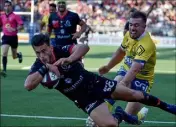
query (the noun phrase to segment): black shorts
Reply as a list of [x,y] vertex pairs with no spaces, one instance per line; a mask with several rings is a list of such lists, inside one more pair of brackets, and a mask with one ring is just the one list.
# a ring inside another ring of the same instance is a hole
[[11,46],[11,48],[16,49],[18,46],[18,36],[11,36],[3,35],[2,40],[2,45],[5,45],[6,44]]
[[111,80],[104,77],[102,77],[96,74],[90,72],[86,72],[86,75],[84,72],[84,78],[85,76],[83,83],[85,84],[79,89],[78,89],[76,93],[77,95],[76,105],[82,109],[84,111],[89,114],[92,113],[90,112],[104,102],[104,99],[111,99],[111,95],[114,91],[116,87],[117,83],[117,81]]

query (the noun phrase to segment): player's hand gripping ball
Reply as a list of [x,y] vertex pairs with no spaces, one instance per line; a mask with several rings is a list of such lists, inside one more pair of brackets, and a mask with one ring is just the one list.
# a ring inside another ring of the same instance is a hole
[[49,72],[45,74],[45,77],[44,75],[42,82],[40,83],[44,86],[48,87],[50,89],[55,88],[59,82],[60,81],[60,77],[58,76],[54,73],[50,71]]

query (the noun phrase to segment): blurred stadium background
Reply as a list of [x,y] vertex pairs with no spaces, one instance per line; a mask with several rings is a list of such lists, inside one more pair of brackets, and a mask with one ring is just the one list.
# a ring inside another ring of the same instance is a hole
[[[39,31],[39,24],[43,15],[49,14],[49,3],[58,2],[54,0],[12,0],[15,13],[20,14],[24,22],[24,29],[18,34],[20,44],[19,49],[24,55],[24,63],[19,64],[10,57],[8,59],[8,76],[5,78],[1,78],[1,126],[85,126],[85,119],[87,116],[62,95],[56,91],[49,91],[40,87],[32,92],[28,92],[24,89],[23,85],[25,78],[28,74],[28,70],[35,59],[35,55],[30,47],[29,42],[30,34],[32,34]],[[93,71],[97,74],[97,69],[102,65],[106,64],[121,42],[123,37],[123,29],[128,17],[129,10],[134,7],[144,12],[151,6],[153,0],[67,0],[67,8],[78,13],[82,19],[86,20],[88,25],[92,27],[95,33],[90,33],[89,38],[90,50],[85,59],[85,67],[89,70]],[[176,18],[176,7],[175,9],[176,1],[174,0],[158,0],[157,4],[149,15],[147,23],[147,30],[150,31],[156,43],[157,49],[157,64],[155,70],[156,75],[155,78],[155,83],[151,93],[170,103],[176,103],[176,38],[175,40],[176,32],[175,26]],[[146,121],[142,126],[176,126],[176,117],[155,108],[150,108]],[[115,77],[116,73],[120,66],[118,65],[106,76],[112,79]],[[3,13],[3,4],[4,0],[0,0],[0,13]],[[124,107],[125,103],[118,100],[117,104]],[[124,124],[121,126],[130,126],[125,124]],[[12,56],[10,52],[8,56]]]

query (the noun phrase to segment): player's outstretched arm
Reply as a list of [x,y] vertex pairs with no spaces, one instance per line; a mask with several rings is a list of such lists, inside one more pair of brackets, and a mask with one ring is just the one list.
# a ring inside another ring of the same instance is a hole
[[99,74],[102,75],[109,72],[110,68],[111,69],[116,65],[122,61],[125,55],[125,51],[123,51],[123,50],[120,46],[115,53],[113,55],[111,59],[108,64],[99,68]]
[[80,59],[89,51],[89,46],[84,44],[78,44],[74,46],[71,51],[71,55],[69,57],[65,58],[61,58],[52,65],[59,66],[64,64],[68,64]]
[[42,67],[38,69],[39,70],[31,74],[29,74],[25,81],[24,87],[29,91],[30,91],[36,88],[42,80],[44,76],[48,71],[48,67],[45,65],[42,66]]
[[89,50],[89,46],[84,44],[78,44],[76,45],[72,48],[71,55],[70,54],[69,59],[72,59],[70,60],[75,61],[81,58],[85,55],[86,55],[86,54]]
[[76,39],[81,37],[79,36],[83,35],[81,34],[85,32],[88,26],[87,25],[82,19],[79,24],[81,27],[80,31],[73,34],[73,35],[72,39]]

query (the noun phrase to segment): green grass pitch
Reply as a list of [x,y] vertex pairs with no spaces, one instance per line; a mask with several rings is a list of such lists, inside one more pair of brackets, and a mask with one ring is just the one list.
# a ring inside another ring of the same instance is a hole
[[[5,78],[1,77],[1,126],[21,126],[25,127],[30,126],[85,126],[85,120],[68,120],[68,118],[85,118],[88,116],[80,110],[70,101],[62,95],[56,90],[49,90],[45,89],[41,86],[34,90],[29,92],[24,89],[24,82],[26,77],[28,73],[28,69],[35,59],[35,55],[32,50],[31,46],[19,46],[19,51],[22,51],[24,56],[24,61],[22,64],[18,64],[18,61],[11,58],[11,53],[9,53],[8,62],[8,69],[7,74],[9,75]],[[175,60],[176,55],[176,51],[173,47],[173,49],[157,49],[157,62],[155,70],[155,82],[151,91],[152,94],[158,96],[163,100],[170,103],[176,104],[176,76]],[[116,50],[117,47],[105,46],[90,46],[90,52],[86,55],[84,60],[86,68],[97,73],[97,69],[102,65],[106,64],[109,60],[109,59]],[[147,126],[176,126],[176,117],[161,110],[156,108],[150,107],[148,115],[146,119],[149,123],[145,123],[140,127]],[[120,66],[119,64],[109,73],[106,76],[112,79],[115,77],[116,73]],[[119,105],[125,108],[125,102],[117,101],[116,105]],[[24,116],[39,116],[39,118],[30,118]],[[22,115],[26,118],[22,118],[15,115]],[[122,126],[128,126],[130,125],[122,124]],[[64,117],[64,119],[57,119],[61,117]],[[3,116],[7,114],[9,116]],[[42,118],[44,116],[48,117]]]

